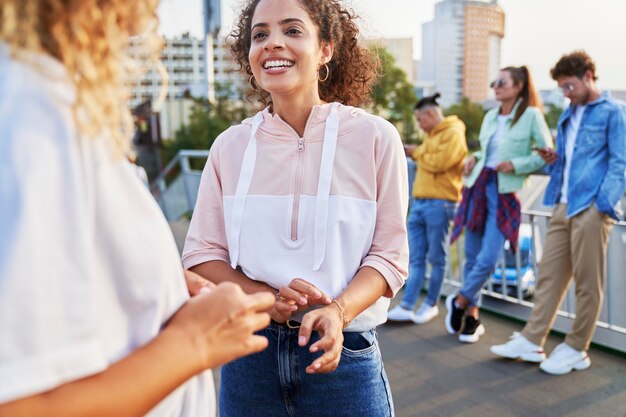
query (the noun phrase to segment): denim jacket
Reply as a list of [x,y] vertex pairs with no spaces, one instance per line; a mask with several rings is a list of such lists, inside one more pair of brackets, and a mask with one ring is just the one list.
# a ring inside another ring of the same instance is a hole
[[[594,203],[598,210],[617,220],[621,214],[621,201],[625,188],[626,152],[626,109],[623,102],[612,99],[608,93],[603,93],[600,98],[588,104],[583,114],[577,134],[571,164],[568,188],[568,201],[566,214],[569,219],[590,207]],[[553,206],[559,202],[560,198],[565,161],[564,148],[565,130],[572,112],[571,106],[562,113],[558,123],[556,144],[557,152],[557,161],[547,168],[551,178],[544,196],[544,205]]]
[[[545,163],[539,155],[532,151],[532,146],[543,147],[552,147],[552,139],[542,111],[535,107],[528,107],[524,112],[515,125],[511,126],[511,119],[507,120],[507,126],[505,134],[498,147],[498,160],[503,161],[511,161],[514,167],[514,172],[508,173],[498,173],[498,190],[500,194],[516,192],[523,188],[528,175],[544,167]],[[478,159],[472,171],[465,181],[465,185],[468,189],[473,186],[485,165],[487,157],[487,151],[490,140],[497,128],[497,119],[500,109],[499,105],[487,113],[484,117],[479,136],[480,140],[481,151],[473,154]],[[519,100],[511,111],[513,116],[520,104]]]

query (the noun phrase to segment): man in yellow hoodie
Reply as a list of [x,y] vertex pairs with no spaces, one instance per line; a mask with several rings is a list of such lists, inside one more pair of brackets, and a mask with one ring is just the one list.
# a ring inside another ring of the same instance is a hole
[[[427,134],[421,146],[409,145],[405,146],[406,154],[417,162],[417,173],[413,186],[413,195],[415,199],[411,202],[407,226],[408,230],[410,257],[409,266],[409,276],[401,303],[387,313],[390,321],[412,321],[418,324],[426,323],[439,314],[437,303],[444,276],[449,249],[448,240],[451,219],[453,220],[457,204],[461,198],[463,164],[467,153],[464,123],[456,116],[444,117],[441,107],[436,103],[441,94],[437,93],[433,96],[421,98],[415,106],[414,114],[421,128]],[[431,266],[430,282],[426,298],[419,308],[414,312],[418,297],[424,282],[427,258]]]

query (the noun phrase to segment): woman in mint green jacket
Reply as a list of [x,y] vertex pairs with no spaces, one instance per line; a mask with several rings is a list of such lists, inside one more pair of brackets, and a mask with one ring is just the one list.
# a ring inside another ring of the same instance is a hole
[[523,66],[503,68],[491,86],[500,105],[487,113],[481,126],[480,137],[481,150],[468,158],[465,164],[464,173],[467,177],[463,194],[463,199],[456,215],[452,241],[458,237],[466,225],[464,279],[463,285],[457,295],[451,294],[446,300],[447,314],[445,322],[448,332],[452,334],[459,333],[459,341],[475,343],[485,331],[479,319],[478,301],[481,289],[494,270],[506,239],[516,251],[521,217],[521,207],[515,193],[523,187],[527,176],[543,167],[545,163],[532,148],[552,147],[552,139],[541,109],[541,103],[527,67]]

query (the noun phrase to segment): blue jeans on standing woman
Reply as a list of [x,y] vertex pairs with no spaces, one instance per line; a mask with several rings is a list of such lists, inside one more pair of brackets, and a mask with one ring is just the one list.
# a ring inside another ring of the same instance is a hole
[[[464,282],[459,293],[470,302],[469,306],[477,306],[479,302],[481,289],[494,271],[497,263],[503,252],[505,237],[497,225],[498,193],[497,176],[488,181],[486,187],[487,209],[484,232],[471,232],[466,226],[465,231],[465,251]],[[470,200],[468,210],[468,218],[472,217],[473,205]]]
[[272,322],[269,327],[257,333],[268,338],[269,345],[264,351],[236,360],[222,367],[219,409],[221,417],[394,417],[392,397],[384,368],[375,330],[360,332],[344,332],[344,341],[338,368],[329,374],[307,374],[304,369],[324,352],[311,353],[309,349],[311,344],[319,340],[318,332],[313,332],[310,343],[304,347],[298,346],[298,330]]
[[409,274],[401,304],[404,309],[413,310],[423,286],[426,272],[426,262],[427,256],[431,267],[430,282],[425,302],[432,306],[436,304],[444,278],[449,250],[448,239],[450,228],[450,223],[453,219],[456,206],[455,202],[437,199],[414,199],[411,204],[407,225],[409,244]]

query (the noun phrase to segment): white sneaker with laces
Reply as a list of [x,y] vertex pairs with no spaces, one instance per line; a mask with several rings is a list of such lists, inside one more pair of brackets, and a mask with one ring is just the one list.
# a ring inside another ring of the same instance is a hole
[[520,359],[529,362],[540,363],[546,359],[545,353],[542,347],[531,342],[520,333],[514,332],[509,341],[504,344],[491,346],[490,351],[498,356],[511,359]]
[[413,321],[418,324],[423,324],[428,322],[439,314],[439,310],[437,306],[432,306],[426,303],[422,303],[418,309],[414,314]]
[[547,359],[540,364],[540,369],[547,373],[554,375],[563,375],[575,370],[583,370],[589,368],[591,364],[590,359],[586,351],[579,351],[562,342],[553,351]]
[[391,321],[413,321],[414,314],[412,310],[408,310],[404,308],[399,305],[388,311],[388,315],[387,319]]

